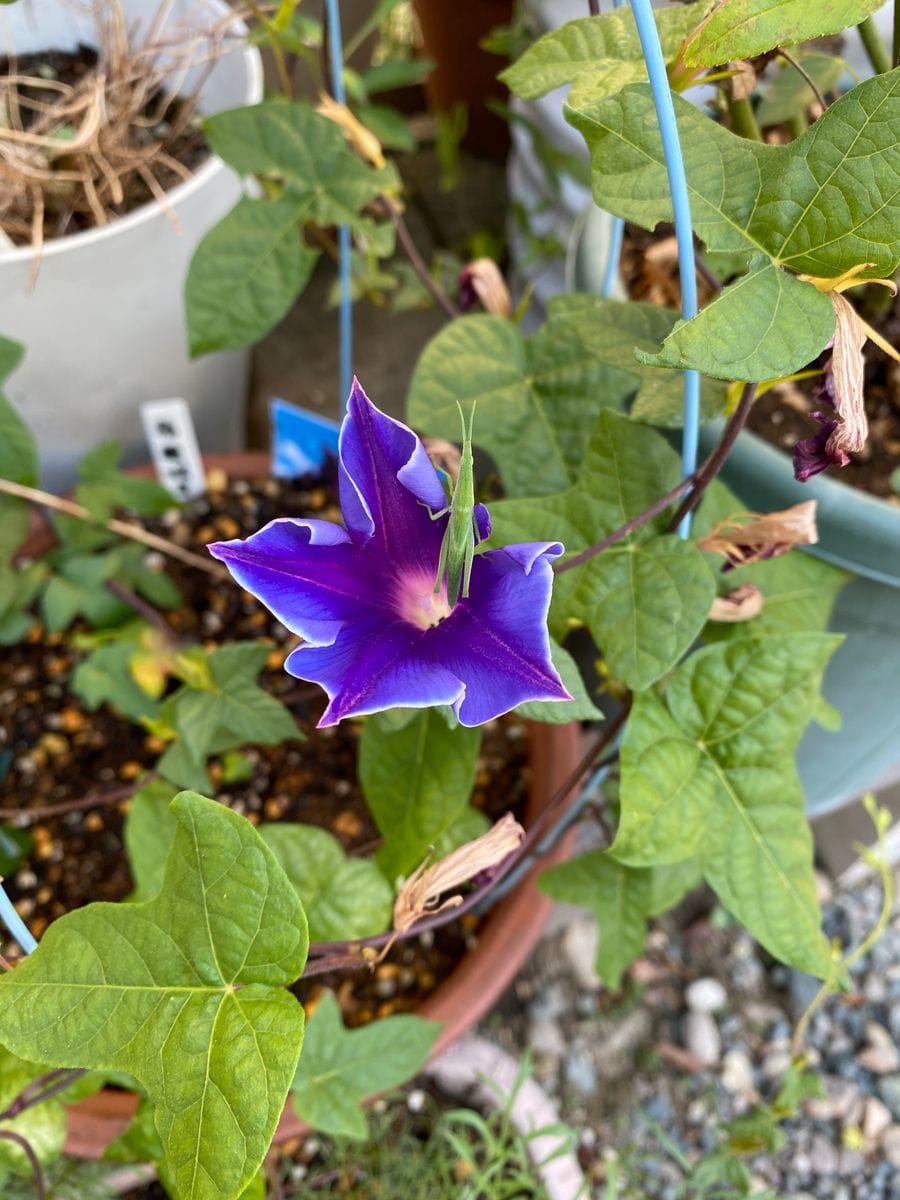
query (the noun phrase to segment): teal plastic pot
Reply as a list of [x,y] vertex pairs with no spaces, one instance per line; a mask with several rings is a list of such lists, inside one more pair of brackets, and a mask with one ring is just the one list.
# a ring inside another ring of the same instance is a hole
[[[722,479],[753,512],[780,510],[805,500],[816,499],[819,542],[809,552],[852,573],[854,578],[838,593],[830,628],[846,638],[831,660],[824,679],[824,695],[843,717],[840,731],[830,733],[813,724],[805,734],[798,751],[798,765],[810,815],[819,815],[840,806],[876,785],[896,778],[900,770],[900,509],[823,474],[801,485],[794,480],[790,457],[751,432],[742,432],[726,463]],[[704,428],[701,441],[707,451],[718,437],[718,427]]]

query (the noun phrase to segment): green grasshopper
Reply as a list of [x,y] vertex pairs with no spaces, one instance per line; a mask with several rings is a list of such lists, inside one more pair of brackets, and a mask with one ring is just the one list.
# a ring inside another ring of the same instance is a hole
[[475,411],[474,402],[467,431],[463,409],[457,402],[462,425],[463,443],[458,477],[452,489],[449,506],[436,513],[430,513],[433,521],[449,513],[449,519],[442,542],[434,589],[435,594],[440,592],[445,572],[447,577],[447,599],[452,608],[460,597],[468,598],[470,580],[476,545],[480,539],[475,516],[474,481],[472,445],[472,433]]

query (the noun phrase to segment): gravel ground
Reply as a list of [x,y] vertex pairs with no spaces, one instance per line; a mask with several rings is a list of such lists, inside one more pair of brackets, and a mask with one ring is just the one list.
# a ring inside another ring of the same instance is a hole
[[[536,1053],[535,1076],[559,1105],[562,1117],[581,1131],[581,1159],[595,1185],[595,1195],[632,1200],[678,1200],[684,1173],[675,1156],[694,1162],[722,1142],[721,1122],[749,1113],[755,1105],[772,1098],[789,1063],[793,1026],[818,988],[815,981],[772,961],[744,932],[717,919],[716,911],[693,917],[683,909],[651,930],[646,950],[619,993],[600,988],[591,971],[597,936],[592,918],[566,909],[498,1010],[483,1024],[481,1032],[516,1054],[530,1043]],[[784,1150],[746,1159],[755,1185],[787,1200],[900,1200],[900,906],[876,947],[852,967],[852,991],[829,999],[810,1024],[806,1055],[823,1081],[826,1097],[803,1102],[801,1115],[784,1123]],[[819,879],[826,931],[846,948],[859,944],[873,926],[882,903],[879,882],[835,892],[823,876]],[[619,1178],[618,1192],[610,1190],[609,1179]]]

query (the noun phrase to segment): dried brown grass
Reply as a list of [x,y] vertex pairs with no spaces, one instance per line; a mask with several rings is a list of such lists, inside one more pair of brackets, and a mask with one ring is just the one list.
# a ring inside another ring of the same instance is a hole
[[[165,36],[164,27],[173,0],[161,0],[151,22],[138,41],[128,27],[118,0],[97,2],[92,5],[96,24],[97,64],[73,83],[20,73],[15,59],[10,60],[0,87],[0,201],[0,228],[9,242],[35,248],[35,274],[44,240],[105,224],[153,197],[166,206],[166,190],[188,178],[207,150],[195,116],[198,93],[209,70],[225,48],[238,42],[229,32],[233,16],[189,37]],[[205,67],[198,82],[185,95],[178,94],[189,68]]]

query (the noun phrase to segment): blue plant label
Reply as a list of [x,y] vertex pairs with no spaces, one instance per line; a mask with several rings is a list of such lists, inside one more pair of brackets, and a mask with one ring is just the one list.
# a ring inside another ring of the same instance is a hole
[[323,467],[329,454],[337,458],[340,427],[338,423],[277,398],[271,401],[271,444],[272,472],[274,476],[292,478],[318,471]]
[[180,398],[169,398],[141,403],[141,417],[153,464],[160,482],[166,488],[179,500],[188,500],[204,493],[206,489],[205,474],[192,417],[187,402]]

